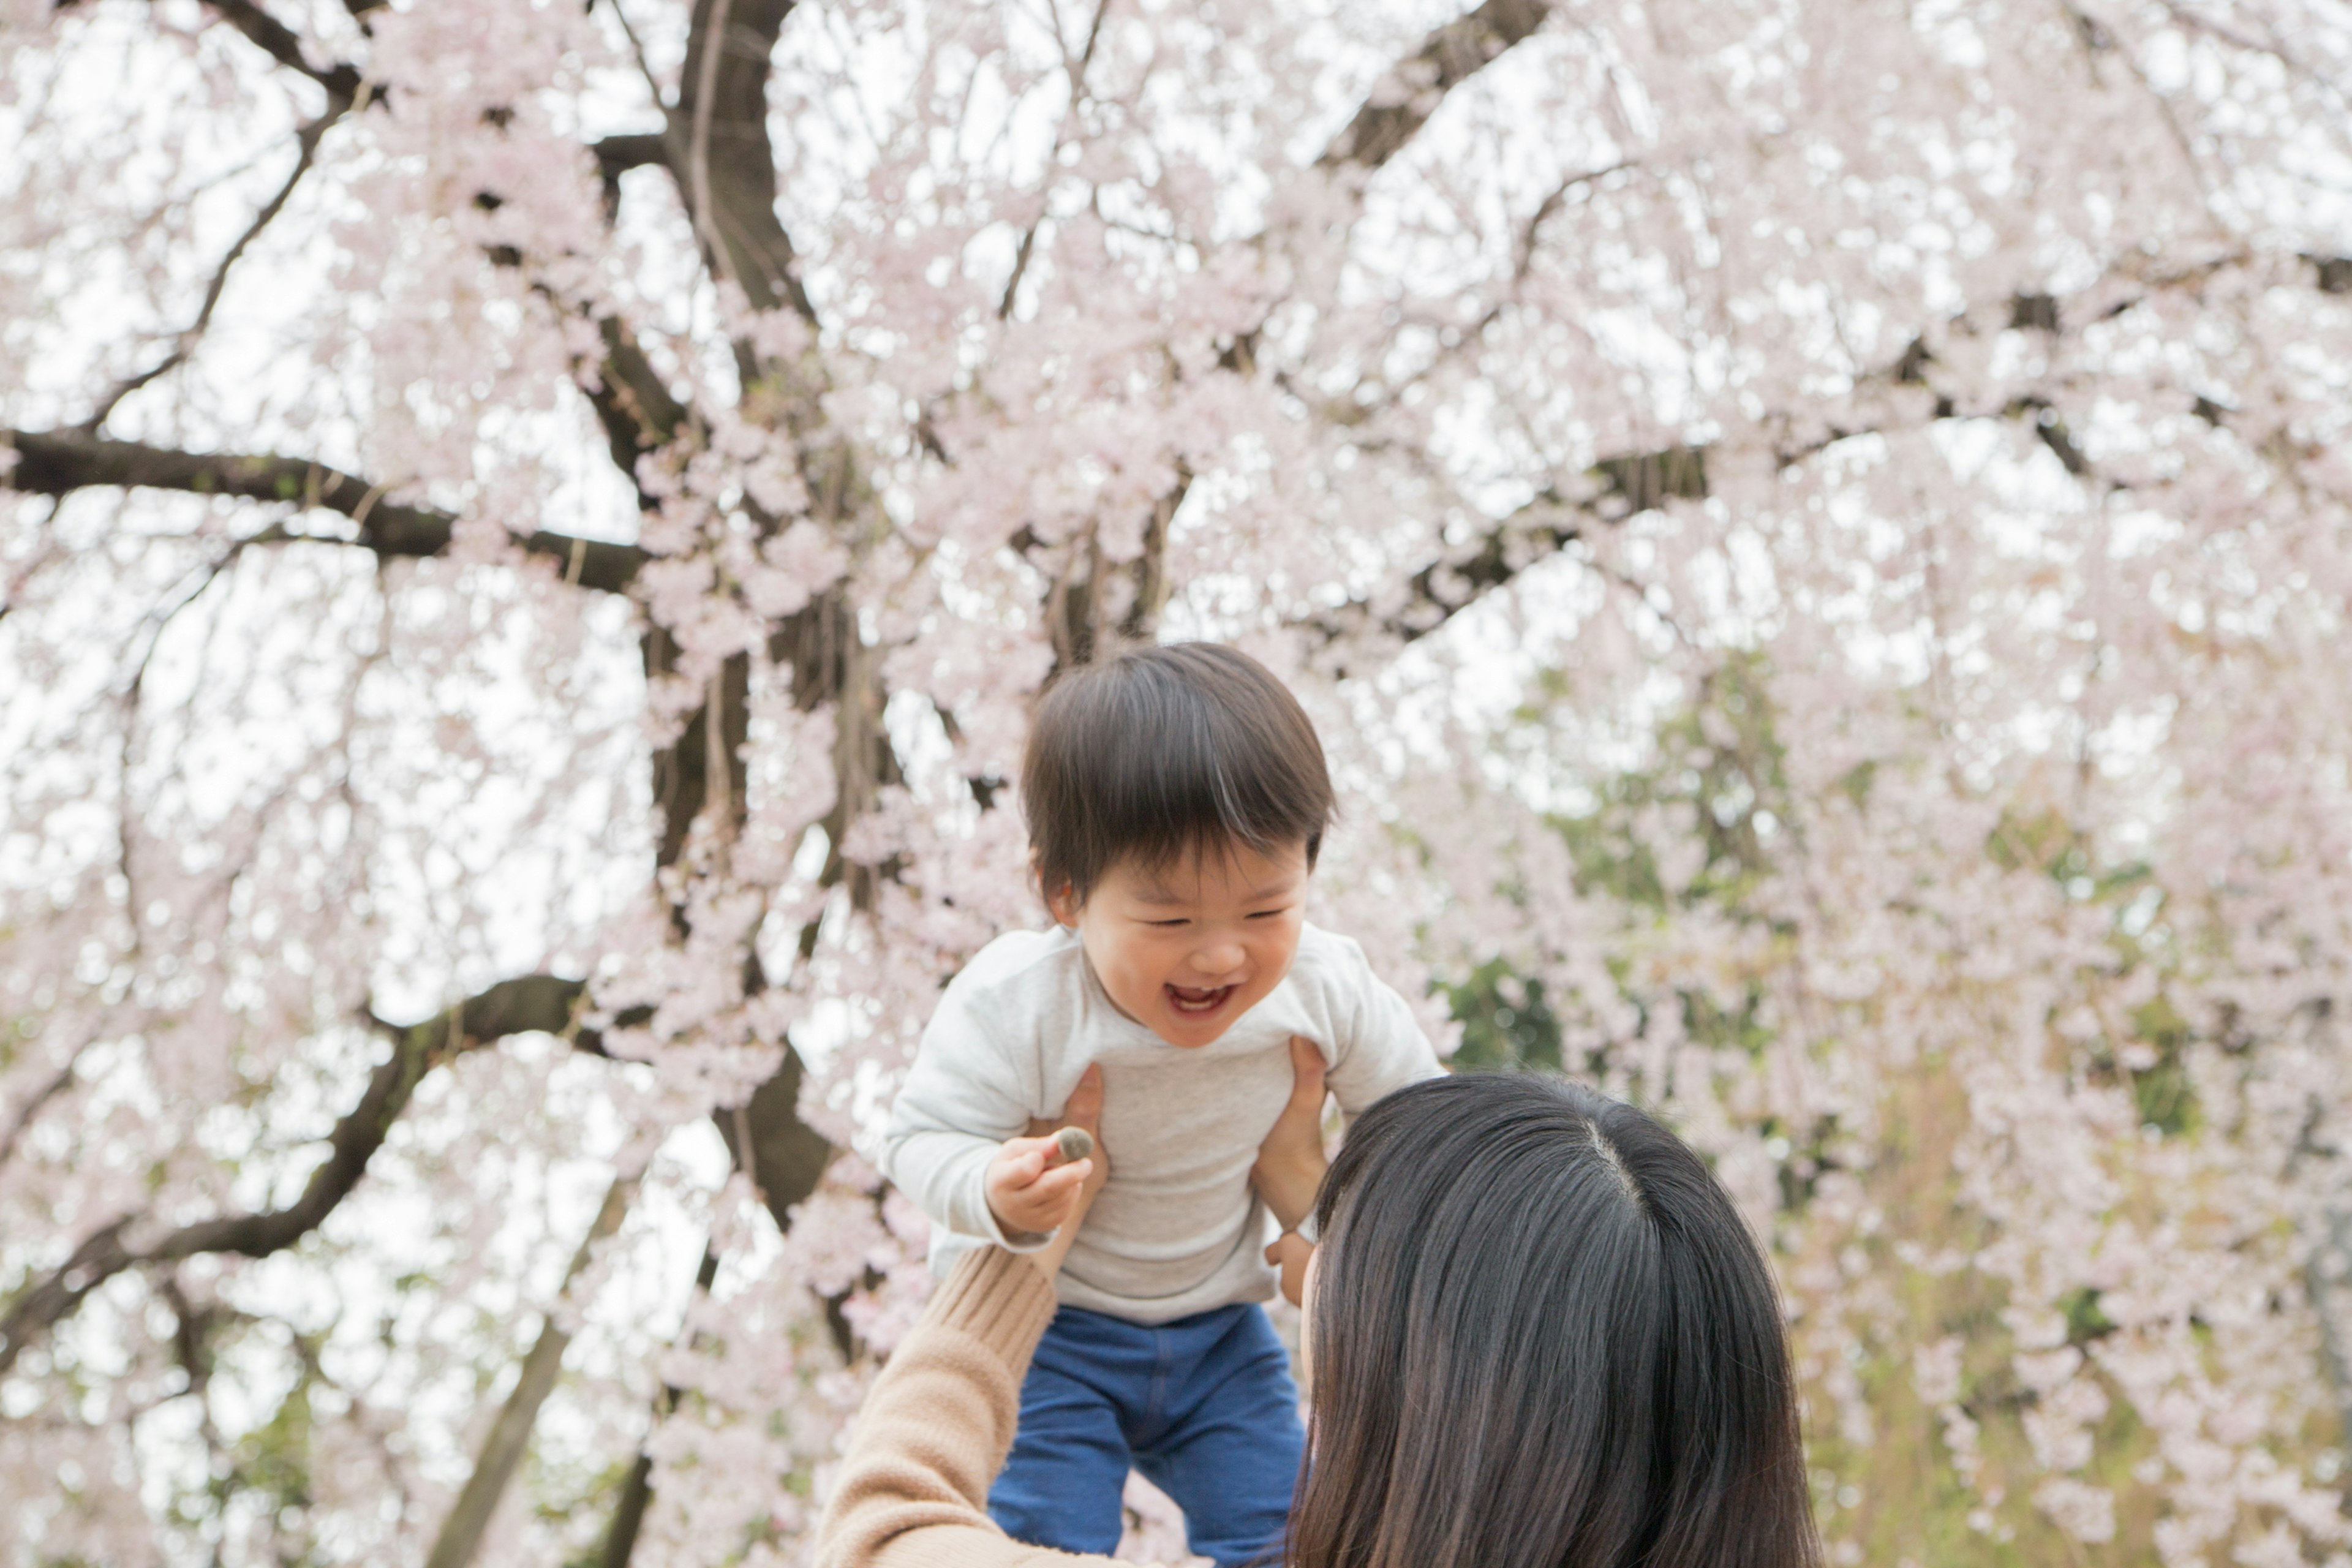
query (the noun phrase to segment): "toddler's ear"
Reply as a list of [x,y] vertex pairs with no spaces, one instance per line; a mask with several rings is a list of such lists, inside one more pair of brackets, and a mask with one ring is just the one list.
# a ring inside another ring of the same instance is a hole
[[[1044,888],[1041,882],[1041,890],[1049,911],[1056,922],[1066,927],[1075,927],[1077,923],[1079,901],[1074,895],[1070,883],[1066,879],[1055,888]],[[1036,872],[1033,859],[1033,875]]]

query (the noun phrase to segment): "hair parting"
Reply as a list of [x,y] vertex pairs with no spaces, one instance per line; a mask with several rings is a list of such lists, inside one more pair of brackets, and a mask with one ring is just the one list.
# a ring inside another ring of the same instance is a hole
[[1311,1312],[1312,1458],[1294,1508],[1288,1560],[1294,1568],[1818,1568],[1821,1554],[1806,1485],[1794,1389],[1778,1296],[1762,1253],[1722,1188],[1689,1147],[1643,1111],[1561,1080],[1501,1073],[1438,1079],[1394,1092],[1358,1119],[1318,1198],[1323,1242]]

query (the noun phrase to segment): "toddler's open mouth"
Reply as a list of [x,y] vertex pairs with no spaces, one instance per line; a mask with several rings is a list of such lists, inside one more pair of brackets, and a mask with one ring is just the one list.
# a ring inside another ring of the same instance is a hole
[[1185,987],[1171,984],[1165,986],[1171,1009],[1181,1016],[1202,1016],[1215,1013],[1237,989],[1232,984],[1209,988]]

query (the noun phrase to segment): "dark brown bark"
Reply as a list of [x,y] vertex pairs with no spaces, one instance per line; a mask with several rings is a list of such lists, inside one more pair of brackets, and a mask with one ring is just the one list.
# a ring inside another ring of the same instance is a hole
[[[835,713],[835,738],[832,764],[836,785],[836,803],[822,824],[833,847],[819,880],[826,887],[847,884],[853,907],[862,911],[872,909],[877,878],[884,868],[846,862],[839,847],[850,826],[872,805],[877,790],[902,782],[901,767],[882,722],[887,695],[880,679],[877,650],[866,647],[857,630],[856,612],[838,591],[824,594],[777,627],[770,637],[770,657],[792,673],[795,706],[807,712],[830,703]],[[803,945],[804,957],[814,936],[812,929]]]
[[1145,530],[1141,550],[1131,569],[1135,593],[1119,626],[1121,636],[1133,643],[1152,640],[1171,586],[1167,571],[1166,550],[1172,520],[1187,497],[1194,476],[1188,463],[1179,462],[1176,484],[1158,500]]
[[[575,383],[595,415],[615,468],[636,489],[641,510],[652,510],[657,503],[638,473],[640,460],[670,443],[687,424],[689,411],[672,393],[625,322],[616,314],[597,317],[596,327],[605,353],[597,362],[574,361]],[[572,308],[551,291],[543,288],[538,290],[560,312]]]
[[205,0],[208,6],[275,60],[318,83],[329,95],[331,109],[338,113],[349,109],[356,100],[362,84],[362,72],[350,63],[338,63],[320,68],[310,64],[296,34],[251,0]]
[[1416,51],[1389,68],[1348,125],[1328,147],[1318,162],[1327,166],[1376,171],[1394,156],[1430,119],[1446,93],[1481,70],[1507,50],[1534,34],[1553,10],[1556,0],[1486,0],[1472,11],[1429,34]]
[[[749,659],[740,654],[726,661],[711,695],[673,743],[653,754],[654,796],[662,821],[656,862],[666,868],[681,862],[696,821],[715,807],[725,833],[732,834],[743,821],[747,790]],[[748,1169],[781,1228],[789,1228],[789,1210],[811,1192],[833,1156],[830,1142],[798,1121],[796,1099],[804,1067],[788,1040],[779,1068],[741,1109],[721,1107],[712,1119],[740,1163]],[[650,629],[643,641],[649,676],[672,668],[676,647],[663,629]],[[767,983],[755,953],[744,954],[745,988],[756,992]],[[724,760],[723,799],[713,801],[713,760]],[[738,1121],[749,1126],[751,1144],[748,1163],[739,1144]],[[812,706],[823,694],[815,692],[803,699]],[[674,914],[683,934],[684,911]]]
[[[321,508],[352,519],[360,526],[351,542],[387,556],[421,558],[442,554],[451,543],[456,519],[439,510],[385,500],[383,487],[317,462],[277,454],[192,453],[70,431],[7,431],[0,436],[17,454],[16,467],[0,482],[19,492],[59,496],[88,487],[150,488]],[[587,587],[614,594],[625,590],[646,557],[637,546],[540,531],[516,542],[524,552],[556,561],[567,578]]]
[[602,138],[589,146],[604,178],[609,183],[616,182],[621,174],[637,167],[669,164],[667,132],[618,133]]
[[806,1068],[789,1045],[779,1070],[755,1090],[740,1119],[751,1138],[750,1158],[741,1146],[737,1116],[723,1112],[713,1119],[738,1166],[752,1172],[764,1203],[781,1229],[790,1229],[790,1209],[814,1191],[832,1159],[833,1148],[797,1119],[797,1101]]
[[[675,742],[655,752],[652,761],[654,803],[662,823],[656,864],[666,868],[679,863],[694,823],[709,805],[711,782],[709,765],[713,751],[710,723],[713,695],[722,709],[720,751],[728,762],[728,774],[723,784],[734,810],[740,812],[746,775],[742,750],[749,685],[749,661],[740,655],[726,660],[716,690],[690,718]],[[667,630],[657,626],[646,631],[641,647],[648,679],[662,678],[675,670],[678,649]]]
[[[1580,499],[1548,493],[1414,574],[1392,595],[1361,600],[1306,620],[1304,626],[1328,646],[1367,637],[1406,644],[1431,633],[1478,598],[1508,582],[1535,562],[1559,551],[1594,524],[1612,523],[1674,499],[1700,500],[1708,495],[1704,447],[1680,447],[1602,459],[1590,471],[1591,489]],[[1336,673],[1349,673],[1343,663]]]
[[[688,209],[721,249],[720,270],[738,283],[755,310],[772,310],[786,304],[813,323],[816,314],[798,276],[795,251],[775,212],[777,191],[775,161],[767,129],[767,87],[775,44],[796,0],[695,0],[677,106],[669,114],[669,161]],[[706,176],[709,212],[698,211],[698,184]],[[707,108],[699,94],[706,76],[711,84]]]

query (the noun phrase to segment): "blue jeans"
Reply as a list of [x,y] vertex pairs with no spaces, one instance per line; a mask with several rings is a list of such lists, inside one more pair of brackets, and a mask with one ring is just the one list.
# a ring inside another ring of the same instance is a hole
[[989,1513],[1012,1537],[1028,1543],[1074,1552],[1108,1553],[1122,1535],[1121,1495],[1130,1463],[1183,1510],[1191,1551],[1227,1568],[1278,1560],[1305,1443],[1287,1355],[1260,1307],[1238,1303],[1152,1327],[1066,1306],[1056,1310],[1024,1383],[1015,1442],[989,1497]]

